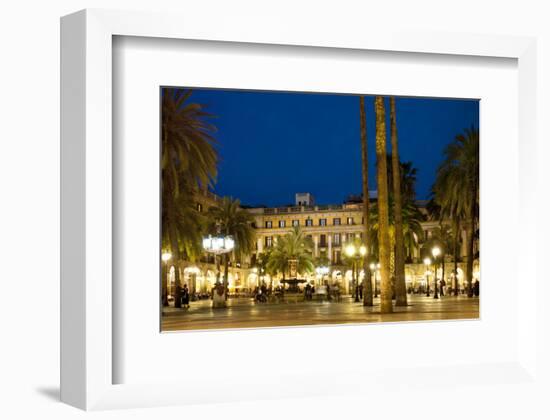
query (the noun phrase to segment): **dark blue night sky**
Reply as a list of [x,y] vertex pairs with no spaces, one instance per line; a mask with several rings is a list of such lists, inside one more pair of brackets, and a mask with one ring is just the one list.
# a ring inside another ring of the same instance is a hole
[[[294,192],[312,192],[318,204],[340,204],[348,195],[361,193],[361,170],[359,96],[343,95],[195,89],[190,101],[206,105],[207,111],[217,116],[212,122],[219,128],[216,135],[220,157],[218,181],[214,189],[217,194],[239,198],[243,204],[276,206],[294,203]],[[459,133],[470,126],[479,128],[479,102],[475,100],[396,98],[396,106],[400,159],[404,161],[412,161],[417,170],[417,199],[427,198],[445,147]],[[369,181],[371,190],[375,190],[374,113],[374,97],[366,96],[367,128],[369,147]],[[389,104],[387,103],[388,131],[389,135]]]

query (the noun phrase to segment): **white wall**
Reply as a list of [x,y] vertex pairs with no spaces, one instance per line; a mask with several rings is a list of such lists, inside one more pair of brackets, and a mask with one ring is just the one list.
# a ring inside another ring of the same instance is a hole
[[[550,139],[548,124],[543,124],[550,114],[550,67],[550,27],[544,1],[491,1],[465,0],[457,2],[395,0],[386,2],[312,1],[191,1],[69,0],[47,1],[20,0],[3,3],[0,15],[1,51],[4,58],[0,66],[0,182],[3,195],[0,220],[1,256],[0,260],[2,340],[0,348],[0,412],[4,418],[73,418],[84,414],[54,401],[58,392],[59,360],[59,281],[59,17],[85,7],[172,10],[204,16],[219,25],[234,25],[247,32],[268,25],[279,25],[282,31],[291,26],[300,27],[307,33],[309,26],[339,26],[341,31],[368,25],[379,25],[381,36],[386,36],[389,27],[422,29],[428,24],[440,31],[528,35],[539,37],[539,137]],[[141,418],[183,415],[198,417],[254,418],[260,410],[263,418],[280,418],[291,413],[330,418],[357,415],[360,402],[356,397],[277,402],[268,409],[261,403],[253,403],[170,409],[95,414],[102,418]],[[461,403],[445,412],[446,418],[458,418],[470,413],[490,412],[495,418],[504,412],[525,418],[541,418],[549,412],[535,412],[532,405],[523,403],[522,397],[508,395],[504,386],[501,400],[507,404],[493,407],[479,394],[471,395],[469,407]],[[390,413],[404,412],[413,417],[422,413],[427,417],[440,417],[443,412],[429,409],[429,404],[403,401],[389,408]],[[542,144],[533,160],[543,164],[549,151],[548,143]],[[540,213],[548,212],[548,197],[541,193]],[[549,238],[548,226],[547,222],[540,227],[540,237]],[[541,243],[533,251],[545,255],[547,246]],[[541,174],[548,178],[548,168],[543,168]]]

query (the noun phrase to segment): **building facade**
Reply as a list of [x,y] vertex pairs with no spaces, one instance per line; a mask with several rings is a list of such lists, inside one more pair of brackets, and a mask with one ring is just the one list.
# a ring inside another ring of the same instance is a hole
[[[325,282],[338,283],[346,294],[350,291],[352,277],[351,269],[343,264],[343,253],[346,244],[357,238],[362,240],[363,230],[363,205],[360,199],[352,199],[341,205],[316,205],[313,196],[308,193],[298,193],[295,197],[295,206],[246,208],[253,215],[256,234],[256,249],[252,255],[245,257],[243,261],[232,261],[229,276],[229,288],[232,293],[248,292],[262,282],[275,286],[279,285],[279,278],[260,273],[255,265],[258,255],[275,246],[278,238],[298,227],[313,241],[313,257],[328,260],[329,274],[321,276],[315,272],[305,276],[309,281],[317,283]],[[438,228],[438,223],[434,221],[421,222],[424,238],[418,238],[418,246],[408,255],[405,273],[407,285],[413,288],[425,285],[427,281],[433,282],[434,266],[426,267],[422,262],[420,249],[421,243],[430,238],[433,230]],[[181,267],[183,278],[193,292],[208,292],[215,283],[217,268],[213,257],[205,255],[199,262],[186,263]],[[204,191],[197,198],[197,209],[204,212],[222,199],[209,191]],[[439,279],[444,275],[449,285],[454,264],[448,256],[444,268],[439,264],[437,274]],[[466,233],[463,229],[460,256],[462,261],[466,261]],[[458,265],[458,278],[459,284],[464,282],[465,263],[461,262]],[[474,264],[474,278],[479,279],[479,264],[476,260]],[[421,211],[426,215],[425,202],[418,202]],[[370,199],[375,201],[376,191],[369,193]]]

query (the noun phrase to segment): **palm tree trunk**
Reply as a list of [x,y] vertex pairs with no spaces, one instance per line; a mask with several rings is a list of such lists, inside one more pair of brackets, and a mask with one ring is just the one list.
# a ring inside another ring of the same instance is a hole
[[[363,239],[370,253],[371,248],[368,243],[369,237],[369,200],[368,177],[368,157],[367,144],[366,121],[365,105],[363,95],[360,98],[360,115],[361,137],[362,165],[363,212],[363,217],[364,221],[363,226]],[[368,259],[363,257],[363,267],[365,275],[364,282],[363,306],[373,306],[373,293],[371,279],[371,274]]]
[[392,301],[392,290],[390,278],[390,251],[388,193],[388,186],[386,160],[386,131],[385,112],[384,97],[377,96],[375,100],[376,124],[376,145],[377,167],[378,205],[379,237],[379,247],[381,282],[381,313],[389,313],[393,312]]
[[401,185],[400,165],[398,149],[398,143],[396,121],[395,98],[391,96],[390,101],[391,144],[392,142],[392,172],[394,200],[395,258],[395,282],[396,306],[407,306],[407,299],[405,279],[404,252],[402,209]]
[[166,262],[162,262],[161,268],[161,272],[162,296],[162,305],[164,306],[168,306],[168,263]]
[[[444,281],[445,277],[445,252],[443,252],[442,257],[442,273],[441,280]],[[440,294],[441,295],[445,294],[444,293],[443,287],[442,289],[441,287]]]
[[175,271],[175,283],[174,306],[177,308],[181,308],[181,285],[179,265],[180,261],[179,246],[174,224],[170,222],[169,227],[169,237],[172,255],[174,263]]
[[454,260],[454,296],[458,296],[459,292],[458,291],[458,260],[459,238],[460,230],[459,226],[459,222],[458,218],[455,222],[454,243],[453,262]]
[[466,272],[466,276],[468,291],[468,297],[473,297],[472,281],[473,279],[473,269],[474,247],[474,235],[476,216],[476,205],[475,207],[476,197],[477,197],[475,188],[473,188],[473,196],[471,201],[470,214],[470,218],[467,229],[467,257]]
[[227,300],[228,296],[228,287],[229,261],[229,253],[225,253],[224,270],[224,280],[223,278],[224,294],[225,300]]

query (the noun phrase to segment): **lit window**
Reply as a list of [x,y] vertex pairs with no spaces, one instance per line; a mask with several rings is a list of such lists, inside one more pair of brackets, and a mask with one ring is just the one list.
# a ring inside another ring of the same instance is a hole
[[279,228],[283,228],[287,225],[286,224],[285,220],[280,220],[279,223]]
[[352,225],[354,224],[354,220],[353,217],[348,217],[347,219],[347,223],[348,225]]
[[334,218],[333,221],[333,225],[335,225],[336,226],[341,224],[341,219],[339,218]]
[[202,212],[203,207],[201,203],[197,203],[197,210],[198,212]]
[[272,228],[272,221],[266,221],[265,223],[265,227],[268,228]]
[[272,236],[268,236],[266,237],[265,238],[265,246],[269,248],[270,247],[272,247],[273,242],[273,238]]
[[341,235],[339,233],[335,233],[337,234],[334,234],[334,244],[336,245],[340,245],[341,241]]
[[313,226],[313,220],[311,219],[306,219],[306,226]]
[[299,225],[299,220],[293,220],[292,222],[292,226],[295,227],[299,227],[300,223]]
[[319,219],[319,226],[326,226],[327,219]]

